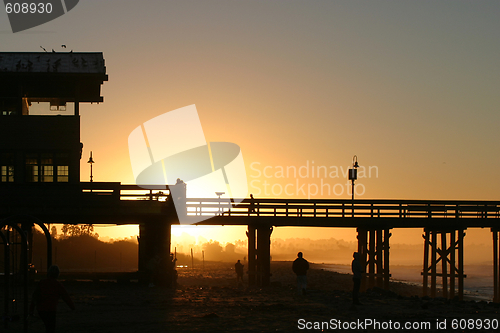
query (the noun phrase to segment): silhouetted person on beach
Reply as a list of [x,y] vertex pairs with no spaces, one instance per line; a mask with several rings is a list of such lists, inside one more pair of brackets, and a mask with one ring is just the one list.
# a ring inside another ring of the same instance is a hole
[[353,258],[354,258],[351,265],[353,274],[353,284],[354,282],[352,298],[353,296],[353,304],[360,305],[362,304],[359,301],[358,296],[360,288],[363,271],[362,266],[359,259],[360,259],[360,255],[357,251],[353,253]]
[[300,252],[296,255],[299,257],[294,260],[292,267],[293,272],[297,275],[298,294],[301,295],[305,295],[307,286],[307,277],[306,275],[309,268],[309,264],[308,261],[303,258],[303,254],[304,253]]
[[60,271],[58,266],[54,265],[48,269],[48,278],[40,281],[35,290],[32,299],[29,311],[29,315],[33,315],[35,307],[37,308],[37,312],[44,323],[47,333],[51,333],[55,332],[56,324],[56,313],[58,301],[60,297],[72,310],[76,309],[68,293],[61,283],[57,281]]
[[244,265],[240,263],[240,260],[238,260],[236,264],[235,262],[235,271],[237,275],[237,282],[241,281],[240,280],[240,278],[242,283],[243,281],[243,271]]
[[251,195],[250,193],[250,199],[249,210],[249,214],[251,213],[255,213],[255,200],[252,193]]

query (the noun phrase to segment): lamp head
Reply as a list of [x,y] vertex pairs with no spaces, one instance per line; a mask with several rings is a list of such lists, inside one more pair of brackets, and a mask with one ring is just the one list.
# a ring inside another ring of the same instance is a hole
[[92,150],[90,153],[90,157],[87,163],[93,164],[94,163],[95,163],[92,156]]

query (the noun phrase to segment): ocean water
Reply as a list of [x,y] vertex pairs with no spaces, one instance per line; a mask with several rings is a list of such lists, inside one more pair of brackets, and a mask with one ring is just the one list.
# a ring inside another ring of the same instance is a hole
[[[493,286],[494,282],[493,277],[493,265],[466,265],[464,271],[467,276],[464,280],[464,298],[470,300],[483,301],[493,301]],[[422,286],[423,284],[423,278],[421,274],[423,267],[415,265],[391,265],[390,268],[391,280],[397,281],[410,284]],[[350,265],[330,264],[325,264],[321,266],[325,269],[341,273],[352,274]],[[439,276],[437,279],[438,289],[441,285]]]

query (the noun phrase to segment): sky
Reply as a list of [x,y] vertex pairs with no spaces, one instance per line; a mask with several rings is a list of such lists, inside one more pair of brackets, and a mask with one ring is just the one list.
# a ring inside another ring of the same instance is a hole
[[[201,0],[168,1],[86,0],[61,17],[33,29],[13,34],[5,12],[0,12],[0,51],[41,52],[40,46],[62,52],[61,45],[78,52],[103,52],[109,77],[102,87],[103,104],[81,105],[81,140],[84,144],[84,157],[81,164],[81,181],[89,180],[88,154],[92,149],[95,162],[93,169],[94,181],[119,181],[125,184],[135,183],[128,152],[128,136],[135,127],[156,116],[192,104],[196,105],[206,140],[234,142],[240,146],[247,171],[249,191],[257,197],[336,198],[345,199],[350,197],[344,172],[351,166],[354,154],[366,172],[358,179],[356,197],[366,199],[437,199],[498,200],[500,177],[499,133],[500,77],[500,1],[389,1]],[[312,238],[331,237],[353,239],[353,230],[322,230],[278,230],[281,238],[301,234]],[[245,237],[243,229],[199,228],[188,232],[223,241]],[[279,174],[280,169],[313,170],[313,166],[327,167],[328,175],[301,177]],[[137,227],[106,228],[99,233],[109,237],[124,237],[137,231]],[[421,243],[420,231],[397,231],[401,240]]]

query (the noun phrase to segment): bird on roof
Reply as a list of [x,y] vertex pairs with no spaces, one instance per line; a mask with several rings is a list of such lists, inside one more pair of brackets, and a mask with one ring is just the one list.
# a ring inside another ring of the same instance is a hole
[[46,52],[48,51],[43,47],[41,45],[40,48],[41,48]]

